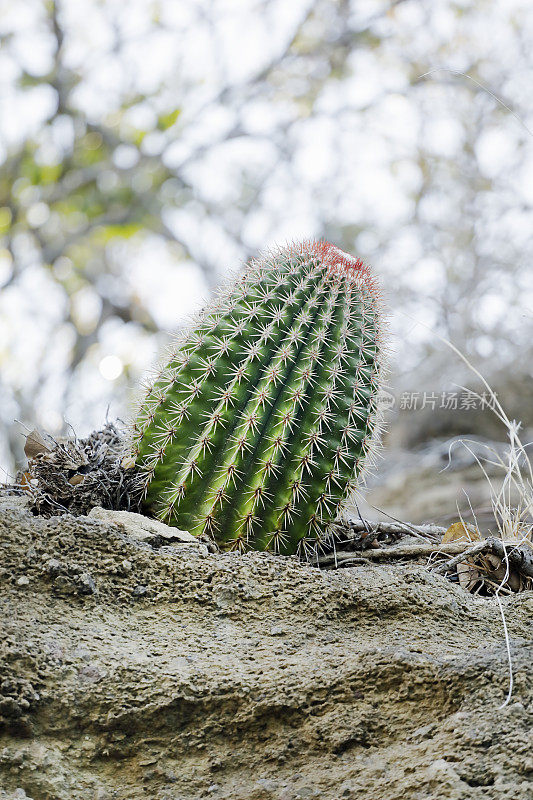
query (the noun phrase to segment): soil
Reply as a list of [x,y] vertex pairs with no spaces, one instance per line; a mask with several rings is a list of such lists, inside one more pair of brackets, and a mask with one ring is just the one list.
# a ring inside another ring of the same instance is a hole
[[533,661],[532,628],[533,592],[501,599],[511,641],[514,687],[510,703],[501,709],[509,687],[508,657],[497,598],[478,599],[419,565],[362,565],[326,573],[292,559],[262,553],[212,555],[203,544],[150,542],[132,537],[127,527],[82,516],[33,517],[19,498],[6,498],[0,510],[0,562],[2,633],[0,668],[0,797],[40,800],[195,800],[329,799],[430,800],[448,798],[527,800],[533,793]]

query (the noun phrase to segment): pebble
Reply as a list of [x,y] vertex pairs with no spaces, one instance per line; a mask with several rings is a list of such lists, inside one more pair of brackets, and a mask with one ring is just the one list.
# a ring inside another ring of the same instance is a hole
[[296,797],[302,798],[306,798],[315,797],[317,793],[314,788],[306,786],[296,789]]
[[47,572],[51,575],[57,575],[61,570],[61,563],[58,559],[52,558],[47,561],[46,568]]
[[188,532],[177,528],[168,526],[158,520],[133,512],[109,510],[99,507],[95,507],[90,512],[88,516],[93,519],[106,524],[116,524],[122,526],[127,534],[138,540],[145,541],[158,537],[164,540],[180,542],[206,548],[198,542],[197,538]]
[[261,778],[256,781],[257,785],[267,792],[272,793],[276,792],[278,789],[278,783],[271,779],[265,778]]
[[87,571],[80,576],[79,580],[80,588],[80,592],[84,594],[96,594],[97,590],[95,582],[92,576]]
[[29,508],[30,500],[26,495],[22,496],[11,495],[3,496],[0,495],[0,510],[3,512],[10,512],[12,511],[20,513],[26,512]]
[[18,586],[25,586],[29,585],[30,581],[28,577],[26,576],[22,576],[18,578],[16,582]]

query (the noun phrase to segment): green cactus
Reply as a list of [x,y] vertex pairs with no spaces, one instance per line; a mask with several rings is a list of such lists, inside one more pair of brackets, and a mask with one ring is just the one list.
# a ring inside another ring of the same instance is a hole
[[319,542],[362,478],[375,445],[379,424],[377,400],[381,369],[381,317],[379,293],[367,266],[326,242],[307,242],[278,250],[253,263],[212,305],[203,311],[194,326],[173,347],[167,364],[150,385],[133,422],[133,452],[141,471],[146,506],[166,522],[198,534],[208,532],[223,549],[270,549],[286,555]]

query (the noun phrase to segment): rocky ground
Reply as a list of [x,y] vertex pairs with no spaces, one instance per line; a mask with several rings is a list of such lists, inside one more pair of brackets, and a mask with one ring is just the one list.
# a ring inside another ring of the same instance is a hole
[[[482,437],[469,437],[466,446],[458,439],[443,438],[431,440],[412,449],[388,446],[378,464],[376,474],[370,480],[366,498],[358,505],[364,518],[387,520],[391,517],[416,523],[426,522],[446,526],[457,519],[459,510],[464,519],[476,523],[485,535],[498,535],[491,500],[491,493],[500,493],[506,472],[497,462],[498,456],[506,465],[508,446],[505,440],[495,441]],[[510,491],[511,504],[516,505],[520,499],[512,485]],[[532,441],[533,427],[522,436],[524,442]]]
[[514,689],[510,704],[500,709],[508,688],[508,662],[498,601],[476,598],[419,565],[365,565],[327,572],[268,554],[214,555],[201,545],[140,529],[134,516],[118,524],[94,517],[33,518],[18,501],[6,498],[0,511],[2,638],[0,669],[0,797],[40,800],[195,800],[203,797],[223,800],[378,798],[382,800],[452,798],[525,800],[533,795],[532,592],[502,599],[512,650]]

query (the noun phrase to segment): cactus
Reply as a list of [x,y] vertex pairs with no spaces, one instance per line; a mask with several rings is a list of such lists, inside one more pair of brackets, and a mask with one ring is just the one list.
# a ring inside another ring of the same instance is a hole
[[381,316],[379,292],[367,266],[326,242],[308,242],[279,249],[254,262],[202,313],[187,333],[172,347],[167,364],[150,384],[138,408],[132,431],[133,451],[141,473],[147,507],[163,520],[198,535],[207,532],[222,549],[258,549],[290,554],[321,541],[362,478],[375,447],[379,424],[377,399],[381,370]]

